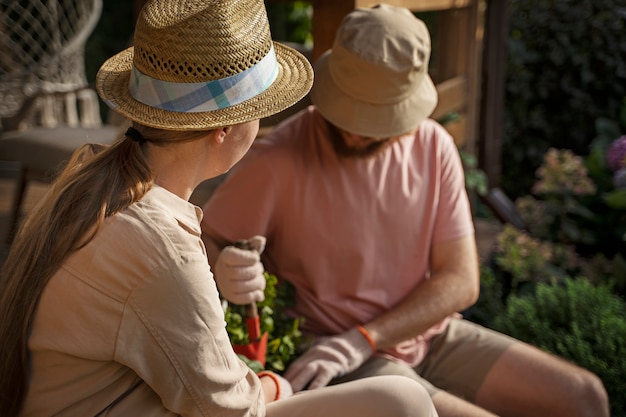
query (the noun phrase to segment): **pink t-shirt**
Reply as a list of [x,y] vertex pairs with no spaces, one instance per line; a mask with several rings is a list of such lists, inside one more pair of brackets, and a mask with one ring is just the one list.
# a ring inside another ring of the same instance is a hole
[[[428,277],[430,249],[433,244],[456,239],[473,234],[474,230],[459,153],[451,137],[435,120],[425,120],[415,136],[406,135],[373,157],[339,159],[326,135],[325,121],[312,106],[285,121],[269,135],[256,141],[250,151],[236,166],[204,207],[203,230],[210,236],[233,241],[259,235],[267,236],[267,245],[262,258],[266,269],[280,279],[290,281],[296,287],[296,313],[304,317],[303,330],[316,335],[328,335],[343,332],[357,324],[366,323],[394,306]],[[412,365],[419,363],[426,353],[429,337],[445,328],[446,320],[423,335],[406,341],[387,353]]]

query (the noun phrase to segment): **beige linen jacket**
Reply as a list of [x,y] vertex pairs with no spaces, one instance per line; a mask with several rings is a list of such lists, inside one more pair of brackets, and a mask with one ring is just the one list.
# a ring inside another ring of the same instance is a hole
[[172,416],[261,416],[266,414],[259,380],[233,352],[225,328],[224,315],[200,235],[201,210],[156,185],[141,201],[108,219],[92,241],[73,255],[51,279],[42,295],[29,339],[31,378],[23,416]]

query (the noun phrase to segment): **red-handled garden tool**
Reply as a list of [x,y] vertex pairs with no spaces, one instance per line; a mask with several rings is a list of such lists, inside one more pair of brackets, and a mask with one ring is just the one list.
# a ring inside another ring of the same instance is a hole
[[255,360],[261,363],[264,368],[265,365],[268,340],[268,334],[266,333],[261,334],[260,324],[260,320],[256,303],[252,303],[245,306],[245,321],[248,332],[249,339],[249,343],[244,345],[233,345],[233,348],[236,353],[244,356],[250,360]]
[[[268,340],[268,333],[261,334],[260,323],[260,319],[257,306],[255,302],[245,305],[245,321],[248,332],[249,339],[249,343],[244,345],[233,345],[233,348],[236,353],[244,356],[250,360],[254,360],[260,362],[263,367],[265,366]],[[252,250],[257,250],[247,240],[240,240],[235,243],[235,246],[241,249]]]

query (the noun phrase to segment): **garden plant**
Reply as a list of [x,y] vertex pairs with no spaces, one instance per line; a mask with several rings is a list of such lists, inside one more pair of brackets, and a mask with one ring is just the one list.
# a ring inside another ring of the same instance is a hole
[[530,194],[515,199],[516,208],[527,226],[521,229],[506,224],[498,236],[492,258],[482,267],[481,276],[482,289],[479,303],[466,313],[470,319],[561,356],[594,372],[602,379],[609,394],[613,417],[624,417],[626,407],[626,278],[626,99],[617,119],[599,118],[595,121],[596,134],[587,155],[580,156],[568,149],[549,148],[538,170]]
[[[266,287],[264,291],[265,299],[257,304],[260,320],[261,334],[268,333],[268,341],[265,367],[258,361],[252,361],[240,355],[241,359],[252,369],[258,372],[262,370],[269,370],[282,374],[294,358],[303,339],[299,327],[303,319],[288,316],[288,308],[293,305],[295,299],[292,288],[285,280],[279,283],[277,277],[265,271]],[[225,318],[227,325],[227,331],[233,345],[245,345],[249,343],[248,332],[245,323],[245,307],[231,304],[226,307]]]

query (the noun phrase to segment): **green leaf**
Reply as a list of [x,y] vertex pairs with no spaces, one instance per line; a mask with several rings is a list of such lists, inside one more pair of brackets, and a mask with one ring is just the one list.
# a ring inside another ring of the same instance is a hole
[[599,136],[606,138],[610,138],[614,139],[619,137],[621,132],[619,125],[617,122],[611,119],[600,117],[595,120],[595,124],[596,130]]
[[[266,284],[264,301],[257,303],[260,321],[261,331],[268,334],[268,342],[265,369],[280,373],[284,371],[289,363],[294,359],[302,336],[299,327],[302,322],[302,318],[293,318],[286,315],[285,309],[293,305],[295,298],[295,290],[288,282],[280,282],[275,275],[265,272]],[[249,339],[244,317],[245,313],[243,306],[229,305],[225,313],[225,318],[227,325],[227,330],[232,344],[249,344]],[[245,362],[254,370],[258,372],[259,362],[246,360]]]
[[604,202],[610,207],[616,209],[626,209],[626,190],[620,189],[622,190],[615,190],[604,194],[603,197]]

